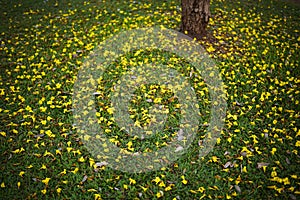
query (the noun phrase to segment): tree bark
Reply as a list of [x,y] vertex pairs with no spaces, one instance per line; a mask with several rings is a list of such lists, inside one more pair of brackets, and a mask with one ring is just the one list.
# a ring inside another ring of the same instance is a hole
[[208,24],[211,14],[209,8],[210,4],[210,0],[183,0],[181,1],[182,11],[182,21],[180,31],[184,33],[187,31],[188,32],[187,34],[193,38],[201,39],[202,37],[206,35],[206,28]]

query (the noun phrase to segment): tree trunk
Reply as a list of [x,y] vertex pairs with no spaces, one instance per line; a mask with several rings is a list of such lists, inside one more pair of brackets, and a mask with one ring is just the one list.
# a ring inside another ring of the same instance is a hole
[[182,21],[180,31],[184,33],[187,31],[188,32],[187,34],[193,38],[201,39],[202,37],[206,35],[206,28],[208,24],[210,16],[210,12],[209,8],[210,4],[210,0],[183,0],[181,1],[182,11]]

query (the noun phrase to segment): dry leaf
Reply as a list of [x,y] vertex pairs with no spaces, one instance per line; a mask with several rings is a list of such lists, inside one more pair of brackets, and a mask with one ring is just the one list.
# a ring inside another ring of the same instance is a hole
[[289,195],[292,200],[297,200],[296,196],[292,195],[294,194],[289,194]]
[[184,136],[183,138],[183,129],[180,129],[178,132],[177,137],[178,141],[179,141],[183,140]]
[[199,146],[202,146],[203,142],[203,140],[199,140],[198,143]]
[[236,101],[236,105],[241,106],[242,106],[244,105]]
[[184,148],[182,146],[178,146],[175,151],[175,152],[182,151]]
[[247,152],[243,151],[242,153],[241,151],[241,155],[244,157],[248,156],[247,155]]
[[106,161],[102,161],[104,162],[99,162],[95,163],[96,167],[100,167],[104,166],[108,164]]
[[264,137],[267,138],[268,138],[268,133],[264,133]]
[[264,166],[268,166],[269,164],[270,163],[260,162],[262,163],[257,163],[257,168],[262,168]]
[[237,192],[241,193],[241,190],[239,186],[238,185],[234,185],[235,188]]
[[229,165],[230,167],[232,163],[230,161],[226,162],[226,164],[224,166],[225,169],[229,167]]
[[236,160],[234,161],[233,162],[230,166],[231,168],[234,167],[234,166],[236,162]]
[[85,175],[82,180],[81,183],[83,183],[87,180],[88,176],[86,175]]

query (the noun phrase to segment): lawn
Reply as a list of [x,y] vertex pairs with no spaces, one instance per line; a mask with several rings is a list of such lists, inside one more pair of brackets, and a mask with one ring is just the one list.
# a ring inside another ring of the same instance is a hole
[[211,0],[212,17],[208,29],[210,38],[197,42],[204,47],[216,64],[224,84],[227,105],[225,123],[213,149],[205,156],[198,155],[206,135],[211,113],[210,107],[211,99],[206,81],[187,60],[171,52],[145,49],[131,51],[112,62],[99,78],[95,98],[97,119],[106,136],[112,144],[129,153],[140,152],[147,153],[155,151],[169,145],[180,132],[180,120],[184,117],[180,111],[182,106],[178,98],[174,98],[174,92],[158,84],[145,84],[137,88],[128,104],[128,113],[137,126],[145,126],[152,120],[148,110],[159,103],[169,113],[162,130],[156,134],[152,134],[145,140],[128,134],[117,124],[111,104],[111,95],[122,75],[140,66],[152,63],[167,66],[186,76],[198,100],[199,116],[199,126],[194,139],[185,153],[177,159],[156,170],[151,170],[141,173],[134,173],[114,169],[105,162],[103,157],[95,157],[87,147],[81,132],[74,122],[77,117],[74,113],[74,87],[78,74],[92,50],[110,38],[126,31],[157,26],[178,30],[180,25],[180,0],[151,1],[141,0],[133,1],[93,0],[89,1],[77,0],[56,1],[52,0],[35,1],[31,0],[0,1],[0,161],[0,199],[187,199],[300,199],[300,73],[299,60],[300,28],[300,5],[295,1],[283,1]]

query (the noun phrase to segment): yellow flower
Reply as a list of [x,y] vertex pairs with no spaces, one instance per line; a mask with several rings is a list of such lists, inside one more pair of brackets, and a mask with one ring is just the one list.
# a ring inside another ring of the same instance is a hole
[[130,183],[131,184],[136,184],[136,181],[134,179],[130,178],[129,177]]
[[98,200],[102,200],[101,195],[99,194],[94,194],[95,198],[93,199]]
[[47,186],[51,178],[47,178],[47,177],[43,180],[41,181]]
[[215,48],[211,46],[208,46],[210,47],[206,49],[208,53],[209,51],[209,53],[215,51]]
[[277,172],[276,171],[272,171],[271,173],[271,177],[276,177],[277,176]]
[[58,188],[56,189],[57,193],[59,193],[60,194],[62,189],[60,188]]
[[0,131],[0,135],[4,136],[5,137],[6,137],[6,133],[2,131],[1,133]]
[[202,193],[205,191],[205,188],[203,187],[199,187],[198,190],[201,194]]
[[23,171],[22,170],[19,174],[19,176],[24,177],[22,176],[26,173]]
[[60,171],[60,175],[65,175],[66,173],[66,169],[64,169],[61,173]]
[[46,194],[47,190],[45,189],[44,189],[40,191],[44,194]]
[[156,195],[157,198],[159,198],[163,196],[163,192],[161,191],[159,191]]
[[219,158],[215,156],[212,156],[212,158],[213,162],[217,162]]
[[148,189],[148,188],[141,186],[140,186],[143,190],[145,193]]
[[196,194],[197,194],[197,191],[193,190],[190,190],[191,193]]
[[276,148],[272,148],[271,154],[274,155],[277,150]]
[[47,168],[43,163],[42,166],[40,169],[47,169]]
[[48,130],[45,132],[48,137],[53,138],[56,136],[53,134],[51,130]]
[[55,152],[56,152],[56,156],[57,154],[62,155],[61,151],[57,149]]
[[159,184],[160,187],[165,187],[165,184],[162,180]]
[[18,149],[15,150],[11,152],[14,153],[15,153],[15,154],[20,152],[20,150]]
[[153,181],[157,184],[158,183],[162,180],[158,177],[157,177],[153,180],[151,181]]
[[282,180],[284,184],[285,185],[289,185],[290,183],[289,178],[287,177]]
[[226,195],[226,199],[231,199],[231,196],[227,194]]
[[172,186],[174,186],[174,184],[172,184],[168,185],[165,189],[165,191],[168,191],[172,189]]
[[289,176],[291,176],[292,177],[290,178],[297,179],[298,176],[294,174]]
[[81,157],[77,160],[80,162],[84,162],[86,160],[82,157]]
[[72,171],[71,172],[75,174],[79,171],[79,168],[76,168]]
[[113,113],[115,109],[113,108],[108,108],[107,111],[109,114],[113,114]]

